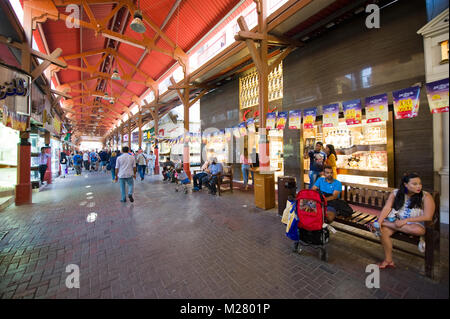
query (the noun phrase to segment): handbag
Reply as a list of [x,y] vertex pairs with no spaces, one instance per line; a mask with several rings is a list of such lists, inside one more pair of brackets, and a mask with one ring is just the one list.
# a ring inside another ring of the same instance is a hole
[[332,207],[336,210],[337,214],[342,216],[345,217],[351,217],[354,212],[353,210],[346,201],[340,199],[337,199],[330,201],[326,204],[331,207]]
[[106,168],[108,171],[111,170],[111,165],[109,162],[106,167]]
[[293,205],[294,205],[295,202],[294,202],[287,200],[286,204],[286,208],[284,209],[281,221],[283,224],[287,225],[289,220],[289,215]]
[[298,222],[298,218],[296,210],[296,206],[294,202],[294,204],[291,208],[287,225],[286,226],[286,236],[292,240],[295,241],[299,241]]

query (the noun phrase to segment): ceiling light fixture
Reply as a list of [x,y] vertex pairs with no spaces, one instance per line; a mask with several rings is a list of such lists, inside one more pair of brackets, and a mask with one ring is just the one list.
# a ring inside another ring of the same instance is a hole
[[121,80],[121,78],[119,74],[117,69],[115,69],[112,74],[111,79],[114,80]]
[[144,33],[146,30],[146,28],[143,22],[142,17],[142,12],[140,9],[140,1],[138,1],[138,8],[134,13],[134,18],[130,26],[132,30],[138,33]]

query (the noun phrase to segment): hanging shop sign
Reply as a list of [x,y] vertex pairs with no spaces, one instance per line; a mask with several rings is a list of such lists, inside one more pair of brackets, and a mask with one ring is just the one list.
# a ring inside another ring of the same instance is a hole
[[138,142],[139,136],[139,132],[132,132],[131,141],[134,142]]
[[444,79],[426,84],[428,101],[431,113],[438,113],[449,112],[449,78]]
[[2,64],[0,64],[0,102],[8,107],[9,111],[28,116],[30,116],[30,97],[31,77],[25,74],[9,68]]
[[302,111],[300,110],[291,110],[293,111],[289,111],[289,129],[300,129],[301,127],[301,121]]
[[314,125],[316,118],[317,108],[315,107],[311,108],[309,108],[304,110],[303,113],[303,123],[304,129],[311,129],[315,126]]
[[239,128],[240,136],[242,137],[247,135],[247,133],[246,122],[243,122],[239,124]]
[[276,112],[270,112],[272,113],[268,113],[266,119],[266,129],[270,130],[271,129],[275,129],[276,121]]
[[386,121],[388,120],[388,94],[382,94],[374,96],[365,98],[365,103],[366,117],[367,123],[370,123]]
[[122,136],[123,138],[123,142],[128,142],[128,134],[123,134]]
[[420,87],[416,86],[392,92],[393,96],[394,110],[396,119],[400,119],[411,118],[418,116],[419,107]]
[[361,100],[359,99],[355,99],[357,100],[354,100],[343,102],[343,107],[345,120],[347,125],[361,124],[362,115],[362,111]]
[[56,116],[53,120],[53,127],[55,131],[57,134],[57,135],[61,134],[61,122]]
[[323,106],[323,127],[337,127],[339,123],[339,105],[338,103],[334,103],[329,105]]
[[285,127],[287,122],[288,112],[278,112],[277,118],[276,127],[278,130],[283,130]]
[[9,108],[5,105],[3,105],[2,112],[2,121],[4,126],[9,127],[15,130],[24,131],[26,131],[29,125],[29,117],[25,115],[16,113],[16,112],[9,110]]
[[247,123],[248,132],[251,133],[255,133],[256,131],[255,123],[255,119],[253,118],[252,118],[248,120],[247,121],[246,125]]

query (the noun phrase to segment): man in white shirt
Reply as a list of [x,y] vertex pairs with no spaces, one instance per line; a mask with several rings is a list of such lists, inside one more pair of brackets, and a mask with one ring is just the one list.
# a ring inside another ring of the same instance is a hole
[[89,171],[89,155],[88,151],[85,151],[83,154],[83,161],[84,167],[86,171]]
[[153,175],[154,174],[154,170],[155,166],[156,157],[153,152],[154,151],[150,151],[150,153],[147,157],[148,161],[148,173],[149,175]]
[[133,195],[132,197],[133,191],[134,182],[133,178],[136,179],[136,161],[134,156],[129,153],[129,149],[126,145],[122,149],[122,154],[117,158],[115,170],[116,176],[115,181],[119,180],[120,184],[121,196],[121,202],[126,202],[125,183],[129,184],[128,185],[128,195],[130,202],[134,202]]

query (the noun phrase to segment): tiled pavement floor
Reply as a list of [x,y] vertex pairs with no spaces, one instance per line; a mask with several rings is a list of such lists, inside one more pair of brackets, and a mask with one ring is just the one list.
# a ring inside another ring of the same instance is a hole
[[[423,263],[420,258],[396,251],[394,257],[398,267],[394,270],[381,271],[381,289],[369,289],[365,287],[366,265],[380,261],[383,255],[381,246],[341,232],[331,235],[328,263],[320,261],[314,251],[308,250],[301,254],[292,253],[292,243],[285,235],[276,210],[264,211],[254,207],[252,194],[237,190],[232,194],[228,192],[219,197],[214,197],[206,192],[187,194],[174,192],[174,184],[166,184],[156,177],[135,181],[135,203],[119,203],[119,184],[113,184],[104,173],[83,173],[83,176],[69,176],[65,179],[58,179],[39,193],[33,193],[33,204],[19,207],[12,206],[0,213],[0,231],[9,231],[0,242],[0,298],[445,298],[449,298],[448,265],[448,228],[442,240],[441,275],[439,281],[432,281],[421,274]],[[65,284],[68,275],[65,271],[68,264],[77,264],[80,270],[80,288],[68,289]],[[98,214],[96,222],[88,223],[86,218],[91,211]]]

